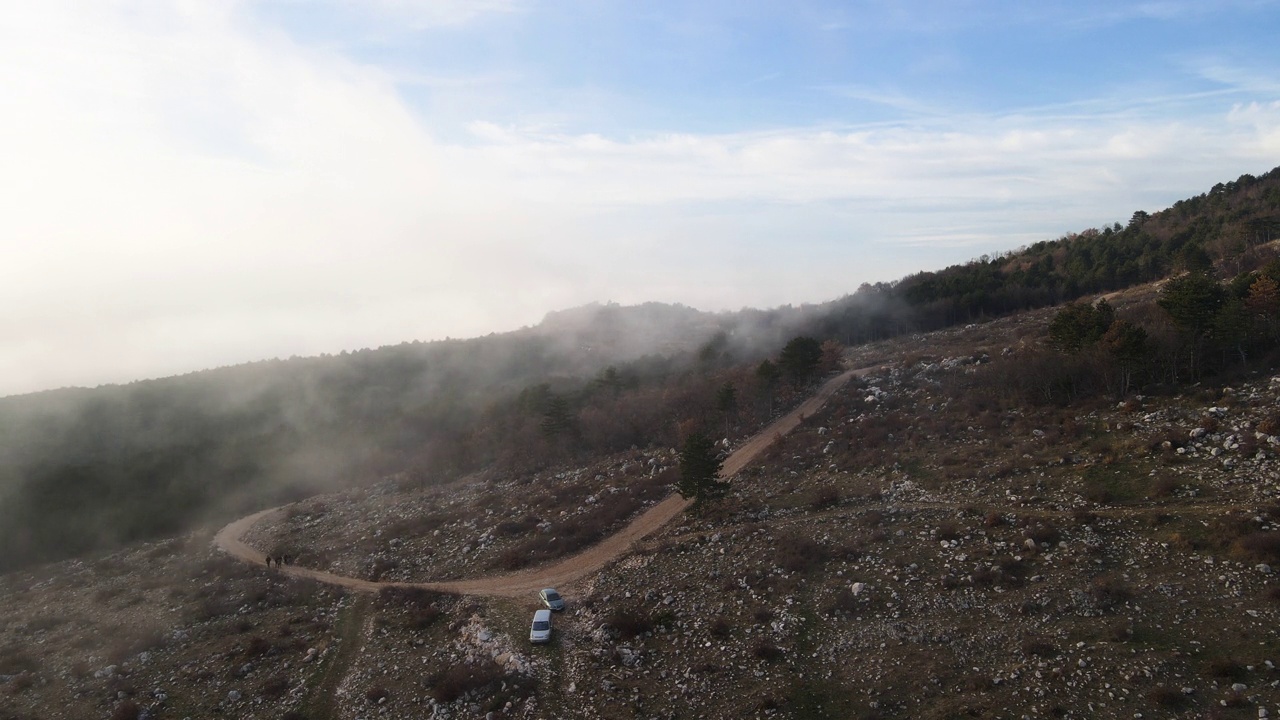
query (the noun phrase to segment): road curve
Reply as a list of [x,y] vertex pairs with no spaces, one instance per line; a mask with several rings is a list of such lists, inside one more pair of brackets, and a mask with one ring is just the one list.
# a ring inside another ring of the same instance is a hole
[[[526,597],[544,587],[569,587],[624,554],[637,542],[661,527],[685,510],[692,502],[674,494],[644,512],[616,533],[580,553],[550,564],[514,572],[453,581],[413,583],[405,582],[374,582],[293,565],[281,567],[280,572],[364,592],[375,592],[388,587],[411,587],[459,594],[514,597]],[[723,463],[722,476],[729,479],[735,476],[776,440],[796,428],[804,418],[813,415],[830,397],[853,377],[865,375],[877,367],[868,367],[844,372],[823,384],[815,394],[793,410],[769,425],[730,455]],[[213,544],[232,556],[250,563],[258,564],[266,562],[264,554],[244,543],[241,538],[256,522],[283,511],[283,506],[261,511],[228,524],[216,534]]]

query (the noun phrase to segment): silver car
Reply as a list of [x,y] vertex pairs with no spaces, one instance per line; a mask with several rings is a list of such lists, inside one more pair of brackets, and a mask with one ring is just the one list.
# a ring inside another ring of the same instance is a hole
[[530,637],[531,643],[545,643],[550,642],[552,630],[551,615],[551,611],[543,609],[535,612],[531,626]]
[[565,603],[563,599],[554,588],[545,588],[540,591],[539,596],[542,603],[549,609],[553,611],[561,611],[565,609]]

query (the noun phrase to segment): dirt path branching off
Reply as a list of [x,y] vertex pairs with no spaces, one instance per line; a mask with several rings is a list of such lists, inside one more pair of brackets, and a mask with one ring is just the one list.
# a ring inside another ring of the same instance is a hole
[[[511,597],[527,596],[544,587],[567,587],[602,568],[627,552],[639,541],[659,529],[685,510],[692,502],[674,493],[640,515],[616,533],[580,553],[553,563],[520,571],[455,581],[415,583],[395,582],[374,582],[292,565],[281,567],[281,572],[363,592],[376,592],[388,587],[411,587],[460,594]],[[806,418],[817,412],[833,394],[854,377],[864,375],[877,368],[869,367],[844,372],[823,384],[815,394],[790,412],[769,425],[730,455],[723,463],[722,476],[731,479],[752,462],[777,439],[791,432]],[[215,545],[236,558],[255,564],[264,564],[264,554],[244,543],[240,538],[257,522],[284,511],[281,507],[261,511],[228,524],[214,538]]]

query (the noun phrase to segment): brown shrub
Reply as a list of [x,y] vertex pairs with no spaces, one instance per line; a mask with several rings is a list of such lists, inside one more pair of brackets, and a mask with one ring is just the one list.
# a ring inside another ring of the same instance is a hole
[[976,585],[983,586],[989,586],[995,583],[999,575],[997,571],[989,567],[983,567],[974,571],[971,575],[972,582]]
[[1045,543],[1054,544],[1060,539],[1060,533],[1058,529],[1052,525],[1042,522],[1034,524],[1029,524],[1024,531],[1025,536],[1038,544]]
[[111,720],[137,720],[142,710],[137,703],[131,699],[126,698],[116,705],[111,716]]
[[37,659],[20,646],[16,644],[12,644],[0,649],[0,674],[7,675],[16,675],[26,672],[36,672],[40,666]]
[[620,634],[623,639],[632,639],[652,629],[653,623],[649,617],[634,609],[617,609],[606,620],[605,624]]
[[1247,669],[1244,664],[1233,658],[1219,658],[1210,662],[1208,667],[1209,673],[1212,677],[1231,679],[1241,679],[1247,674]]
[[1117,575],[1105,574],[1095,578],[1089,590],[1090,595],[1101,608],[1106,609],[1125,603],[1133,597],[1132,588]]
[[1274,411],[1258,423],[1256,430],[1268,435],[1280,435],[1280,411]]
[[276,650],[275,645],[269,640],[260,636],[254,636],[249,639],[244,650],[245,657],[258,657],[271,654]]
[[846,614],[852,614],[858,609],[858,602],[857,598],[848,587],[843,587],[837,593],[827,608],[827,614],[831,615]]
[[818,511],[837,506],[841,500],[839,492],[835,487],[825,486],[814,490],[810,497],[809,503],[810,507],[813,511]]
[[1055,646],[1046,639],[1042,638],[1029,638],[1023,641],[1020,648],[1023,654],[1049,658],[1057,656],[1058,652]]
[[1030,565],[1026,562],[1007,557],[1002,559],[997,563],[997,567],[1006,584],[1018,587],[1024,584],[1027,576],[1030,574]]
[[468,663],[453,665],[432,680],[430,693],[437,701],[447,703],[455,701],[470,692],[484,687],[502,678],[502,671],[494,662],[486,663]]
[[1153,483],[1149,494],[1151,498],[1166,498],[1171,497],[1176,493],[1177,487],[1176,481],[1171,478],[1165,477],[1158,479]]
[[1132,639],[1134,634],[1133,629],[1129,622],[1125,621],[1121,621],[1110,626],[1107,637],[1114,642],[1126,642]]
[[163,646],[165,639],[163,634],[157,630],[143,630],[132,633],[126,633],[115,637],[112,644],[106,651],[106,658],[110,664],[121,664],[126,660],[144,651],[152,650]]
[[1163,685],[1159,685],[1146,691],[1146,699],[1153,705],[1167,709],[1180,707],[1184,702],[1186,697],[1179,690]]
[[365,698],[369,703],[376,704],[385,698],[389,697],[389,693],[385,687],[381,685],[374,685],[365,692]]
[[777,555],[774,560],[778,565],[789,572],[796,573],[808,572],[824,563],[830,558],[830,554],[826,547],[810,538],[802,536],[781,537],[776,545]]
[[263,682],[260,688],[260,694],[269,698],[280,698],[287,692],[290,686],[288,678],[283,675],[276,675]]
[[1239,548],[1249,556],[1263,562],[1273,563],[1280,562],[1280,532],[1269,531],[1253,533],[1240,538],[1237,542]]
[[1072,519],[1077,526],[1093,525],[1099,520],[1099,516],[1095,513],[1085,508],[1077,508],[1072,511]]
[[1096,481],[1087,481],[1082,491],[1082,496],[1086,499],[1096,504],[1105,504],[1111,501],[1113,496],[1110,490],[1103,483]]
[[988,692],[994,688],[994,681],[986,674],[976,673],[968,676],[963,683],[965,690],[972,692]]
[[771,663],[779,660],[783,658],[785,654],[783,650],[774,645],[767,643],[761,643],[754,648],[753,653],[754,657]]
[[526,514],[519,520],[508,520],[500,522],[495,528],[495,534],[499,536],[511,537],[524,536],[534,533],[542,520],[532,515]]
[[955,540],[961,538],[962,532],[958,524],[953,521],[946,521],[940,524],[937,534],[938,539],[943,540]]
[[15,695],[24,692],[34,686],[35,682],[35,676],[27,671],[11,678],[8,684],[8,692]]

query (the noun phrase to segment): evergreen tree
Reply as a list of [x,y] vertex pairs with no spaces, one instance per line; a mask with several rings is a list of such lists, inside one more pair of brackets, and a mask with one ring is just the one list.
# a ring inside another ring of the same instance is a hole
[[788,342],[780,354],[778,364],[793,385],[799,387],[808,383],[816,373],[820,361],[822,357],[822,349],[820,344],[815,338],[804,336],[799,336]]
[[1200,368],[1200,357],[1210,332],[1226,299],[1227,292],[1219,283],[1203,273],[1190,273],[1166,282],[1157,304],[1169,314],[1170,318],[1183,335],[1192,379],[1196,378]]
[[1132,386],[1134,375],[1146,367],[1150,356],[1150,346],[1146,329],[1125,320],[1116,320],[1101,338],[1100,343],[1116,368],[1114,389],[1119,397],[1124,397]]
[[1061,350],[1074,353],[1096,342],[1103,336],[1114,321],[1114,310],[1104,299],[1093,305],[1082,303],[1069,303],[1058,312],[1050,323],[1048,330],[1051,344]]
[[544,433],[551,436],[561,435],[573,429],[573,418],[571,414],[568,401],[560,395],[551,394],[547,399],[546,406],[541,423],[541,427]]
[[708,502],[721,496],[727,492],[728,485],[719,481],[722,462],[717,455],[713,441],[700,432],[694,432],[687,437],[680,452],[680,477],[677,484],[677,491],[684,498],[693,500],[695,508],[700,508]]
[[756,372],[756,376],[760,384],[763,394],[767,397],[768,407],[768,416],[773,414],[774,389],[781,374],[777,366],[771,361],[767,359],[761,362],[757,367]]
[[736,389],[732,382],[727,382],[717,391],[716,398],[716,409],[724,416],[725,426],[725,436],[729,436],[730,426],[730,419],[736,414],[738,407],[737,394]]

